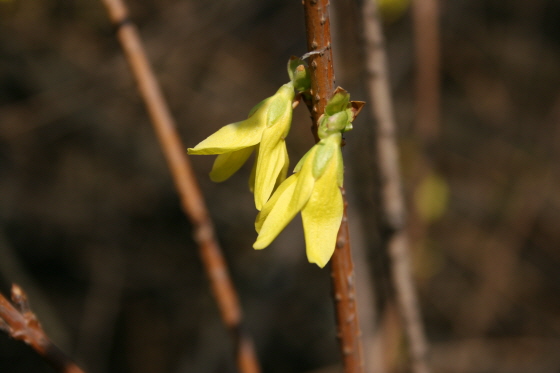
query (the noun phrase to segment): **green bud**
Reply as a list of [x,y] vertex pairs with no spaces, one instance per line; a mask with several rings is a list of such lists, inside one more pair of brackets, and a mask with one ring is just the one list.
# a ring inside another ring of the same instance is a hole
[[348,131],[353,128],[351,123],[363,105],[363,104],[357,108],[355,103],[350,100],[350,95],[343,88],[337,87],[333,96],[326,105],[324,114],[320,117],[318,125],[318,135],[320,139],[324,139],[331,135]]
[[349,101],[350,96],[348,92],[343,89],[339,87],[335,91],[334,95],[329,101],[325,109],[325,114],[329,116],[333,115],[337,113],[345,110],[349,108],[350,99]]
[[308,66],[306,62],[297,57],[292,56],[288,63],[288,73],[296,91],[301,92],[307,91],[310,89],[311,85],[310,75],[308,70]]

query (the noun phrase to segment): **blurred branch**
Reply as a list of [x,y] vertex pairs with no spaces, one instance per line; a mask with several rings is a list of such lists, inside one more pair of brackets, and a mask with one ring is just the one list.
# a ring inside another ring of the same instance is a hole
[[[357,373],[364,372],[363,352],[356,300],[354,265],[352,260],[347,213],[347,202],[343,188],[344,213],[337,240],[336,248],[332,257],[331,266],[334,296],[337,318],[337,328],[343,360],[345,373]],[[332,62],[330,23],[328,8],[329,0],[303,0],[307,37],[307,45],[309,52],[318,51],[322,52],[310,55],[310,63],[312,74],[311,84],[312,106],[311,113],[313,120],[312,132],[318,142],[317,129],[318,120],[334,90],[334,72]]]
[[33,299],[34,308],[40,312],[42,322],[50,332],[51,337],[63,348],[67,349],[69,339],[67,330],[61,321],[59,315],[45,296],[40,287],[29,273],[6,236],[4,226],[0,230],[0,278],[4,279],[7,284],[15,282],[25,289],[30,298]]
[[139,91],[145,103],[163,151],[171,171],[175,186],[180,197],[182,208],[194,227],[194,239],[199,244],[200,255],[206,271],[224,323],[231,332],[235,342],[238,369],[244,373],[256,373],[260,371],[251,338],[247,336],[242,327],[242,313],[237,294],[220,248],[215,237],[214,229],[193,171],[177,132],[175,124],[147,58],[137,30],[130,20],[126,6],[121,0],[102,0],[117,30],[117,35],[137,82]]
[[439,112],[440,102],[440,81],[439,77],[440,71],[439,15],[439,9],[438,0],[413,0],[412,4],[416,57],[416,129],[418,134],[423,141],[428,143],[433,140],[438,136],[440,124]]
[[364,21],[364,37],[366,44],[366,52],[369,93],[373,103],[372,107],[372,114],[377,123],[376,136],[380,178],[381,182],[380,189],[382,212],[384,216],[383,239],[391,259],[393,281],[397,295],[397,300],[407,336],[413,372],[418,373],[429,373],[427,358],[428,345],[425,337],[411,271],[408,239],[405,230],[405,211],[403,199],[396,141],[396,128],[388,79],[388,68],[381,25],[375,1],[364,1],[363,13]]
[[11,297],[13,304],[8,301],[1,293],[0,296],[0,330],[4,331],[14,339],[23,341],[30,346],[50,364],[61,373],[84,373],[84,371],[80,368],[48,338],[35,315],[30,309],[27,296],[19,286],[14,284],[11,291]]

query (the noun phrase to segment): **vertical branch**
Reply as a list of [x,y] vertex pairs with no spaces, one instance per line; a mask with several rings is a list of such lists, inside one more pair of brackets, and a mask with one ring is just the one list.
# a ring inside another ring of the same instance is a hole
[[439,39],[438,0],[414,0],[412,5],[415,43],[417,68],[416,75],[416,128],[417,132],[424,141],[430,141],[437,137],[439,130],[440,83],[439,76],[439,69],[440,65],[439,60],[440,51]]
[[[354,267],[352,260],[347,214],[347,202],[343,188],[344,212],[341,226],[338,233],[336,246],[331,263],[331,270],[337,322],[337,330],[342,354],[345,373],[364,373],[363,353],[356,300]],[[328,8],[329,0],[303,0],[304,7],[308,49],[311,52],[320,52],[311,55],[311,83],[313,131],[316,141],[318,141],[317,130],[318,119],[324,111],[326,105],[333,93],[334,87],[334,72],[332,62],[330,23]]]
[[23,341],[30,346],[46,361],[59,372],[64,373],[84,373],[84,371],[79,367],[62,351],[53,343],[45,333],[34,313],[30,309],[27,296],[21,288],[14,284],[11,291],[12,304],[0,293],[0,330],[4,331],[14,339]]
[[331,272],[337,319],[337,329],[342,354],[345,373],[364,373],[364,364],[363,351],[356,298],[354,265],[353,265],[350,241],[347,213],[347,202],[344,187],[342,189],[344,204],[344,213],[342,223],[338,233],[336,248],[332,258],[331,267]]
[[308,52],[317,52],[310,55],[309,60],[312,73],[311,85],[312,103],[313,105],[311,114],[313,119],[312,132],[317,143],[319,140],[317,132],[318,119],[323,113],[328,101],[331,97],[334,91],[334,73],[331,44],[330,21],[328,10],[329,4],[329,0],[304,0],[305,23],[306,27]]
[[220,248],[215,237],[214,228],[188,158],[175,128],[175,124],[148,61],[137,30],[128,17],[128,11],[122,0],[102,0],[112,21],[117,28],[117,35],[134,76],[137,82],[139,91],[145,103],[172,175],[184,211],[194,227],[194,238],[199,247],[200,255],[211,284],[212,291],[217,301],[223,321],[232,334],[235,344],[238,369],[243,373],[258,373],[260,370],[250,337],[245,334],[242,328],[242,316],[239,300]]
[[372,114],[377,123],[376,136],[381,188],[380,193],[385,225],[383,230],[384,242],[391,258],[393,282],[397,292],[397,300],[407,337],[412,363],[413,373],[425,373],[429,372],[427,360],[427,342],[425,337],[411,271],[408,240],[405,229],[405,211],[403,199],[396,141],[396,128],[389,85],[387,60],[384,48],[384,41],[375,1],[365,1],[363,10],[364,36],[366,43],[366,52],[369,94],[373,102],[372,109]]

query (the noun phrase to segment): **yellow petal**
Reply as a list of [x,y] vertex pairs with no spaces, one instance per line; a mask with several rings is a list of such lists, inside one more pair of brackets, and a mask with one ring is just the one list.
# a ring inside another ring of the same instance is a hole
[[274,189],[278,188],[281,183],[286,179],[289,168],[289,157],[286,146],[284,146],[284,164],[279,174],[275,184]]
[[[312,162],[305,161],[299,172],[291,176],[283,182],[268,202],[264,206],[256,221],[255,225],[259,235],[253,246],[256,249],[262,249],[268,246],[297,214],[308,201],[312,193],[315,180],[312,175]],[[312,148],[310,156],[306,160],[313,160],[314,148]]]
[[285,145],[283,142],[270,149],[266,149],[263,155],[263,144],[261,143],[260,147],[261,151],[258,158],[255,177],[254,196],[255,204],[257,209],[261,210],[264,205],[268,200],[273,191],[278,176],[282,170],[285,160]]
[[317,148],[315,145],[308,153],[306,158],[300,170],[297,174],[299,175],[297,184],[294,191],[294,195],[292,203],[297,206],[299,211],[303,207],[310,197],[314,187],[315,183],[315,179],[312,172],[314,160],[316,154]]
[[264,207],[257,217],[255,227],[259,233],[256,241],[252,247],[257,250],[266,248],[278,235],[297,214],[300,210],[294,204],[290,203],[293,198],[293,194],[297,180],[297,175],[293,175],[284,182],[271,199]]
[[255,184],[256,166],[257,168],[259,149],[259,145],[256,145],[255,157],[248,183],[249,184],[249,188],[252,193],[254,193]]
[[302,210],[302,219],[306,244],[306,250],[308,259],[310,263],[314,263],[323,268],[329,261],[334,251],[338,232],[341,222],[343,214],[343,202],[342,195],[337,182],[339,166],[338,157],[332,157],[323,174],[316,182],[312,193],[307,203]]
[[[264,222],[276,204],[278,203],[278,206],[287,206],[293,195],[293,191],[294,191],[297,180],[297,175],[293,175],[286,179],[276,190],[268,202],[264,205],[262,209],[257,216],[255,223],[255,228],[258,234],[259,233]],[[278,202],[281,197],[282,200],[279,204]]]
[[254,114],[247,119],[243,121],[226,125],[194,147],[188,149],[188,154],[198,155],[221,154],[242,149],[251,146],[255,145],[261,141],[263,131],[266,126],[267,103],[265,101]]
[[254,146],[244,148],[237,151],[230,152],[218,155],[213,165],[213,167],[210,173],[210,179],[215,182],[221,182],[226,180],[237,171],[245,162],[254,150]]

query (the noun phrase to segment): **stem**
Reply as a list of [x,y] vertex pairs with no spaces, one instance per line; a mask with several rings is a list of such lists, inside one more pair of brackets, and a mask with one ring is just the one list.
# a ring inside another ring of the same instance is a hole
[[[364,373],[363,354],[356,299],[354,267],[352,261],[347,214],[347,202],[343,188],[344,212],[335,250],[331,262],[331,272],[336,313],[337,328],[345,373]],[[308,51],[321,51],[321,53],[310,56],[312,106],[311,113],[313,120],[312,130],[316,141],[318,141],[317,130],[318,119],[323,113],[326,105],[334,90],[334,72],[332,62],[330,23],[328,8],[329,0],[303,0],[304,8]]]
[[310,52],[321,51],[321,53],[313,54],[309,57],[312,76],[311,81],[311,87],[312,103],[311,114],[313,119],[312,132],[317,143],[319,140],[317,132],[318,119],[323,113],[328,101],[331,97],[334,91],[334,72],[332,60],[332,56],[330,26],[330,20],[328,12],[329,0],[303,0],[304,7],[307,38],[307,47]]
[[112,21],[117,28],[117,35],[138,85],[138,89],[145,103],[172,175],[184,211],[194,227],[194,238],[198,245],[201,258],[206,271],[224,323],[231,333],[234,339],[238,369],[244,373],[258,373],[260,370],[251,338],[242,329],[242,313],[238,298],[220,247],[215,237],[214,228],[190,163],[185,153],[174,122],[154,74],[150,66],[137,30],[128,17],[128,11],[122,0],[102,0]]
[[0,296],[0,329],[3,330],[14,339],[23,341],[30,346],[52,366],[61,373],[84,373],[84,371],[80,368],[62,351],[51,341],[45,333],[35,315],[32,313],[28,303],[27,296],[20,287],[14,284],[12,287],[12,292],[11,296],[13,304],[8,301],[1,293]]
[[397,301],[408,341],[409,351],[412,361],[412,370],[416,373],[426,373],[430,372],[427,360],[427,354],[428,346],[424,332],[417,298],[411,273],[408,238],[405,229],[405,211],[403,199],[396,141],[396,128],[388,79],[387,57],[384,48],[384,39],[375,1],[365,1],[363,10],[364,36],[366,43],[366,51],[369,93],[373,103],[372,107],[372,114],[377,123],[376,132],[378,164],[381,183],[380,194],[384,226],[382,230],[384,243],[389,253],[391,261],[393,282],[396,289]]
[[434,140],[437,136],[439,132],[439,110],[440,102],[439,73],[440,65],[439,60],[440,50],[439,39],[438,0],[414,0],[412,3],[417,70],[416,75],[416,130],[421,139],[428,143]]

